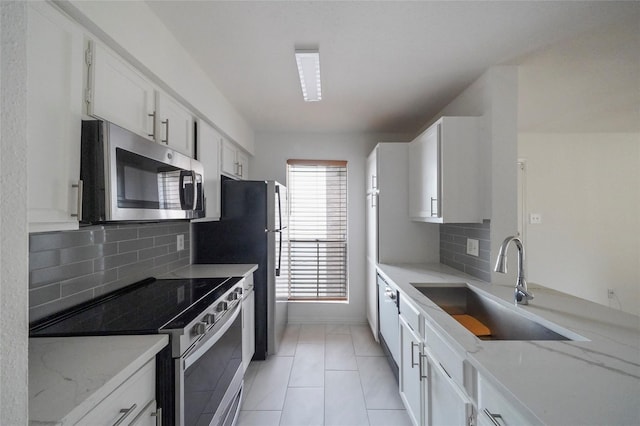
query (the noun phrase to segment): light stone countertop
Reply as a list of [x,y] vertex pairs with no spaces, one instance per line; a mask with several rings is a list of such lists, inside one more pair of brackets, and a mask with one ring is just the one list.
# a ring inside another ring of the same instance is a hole
[[402,292],[413,300],[423,315],[430,320],[436,330],[452,347],[465,356],[481,375],[497,387],[515,407],[525,410],[525,414],[534,415],[541,423],[551,425],[640,425],[640,317],[536,285],[529,285],[535,296],[529,305],[515,308],[543,318],[585,339],[581,341],[483,341],[477,338],[411,285],[411,283],[467,283],[509,303],[513,303],[513,286],[490,285],[442,264],[380,264],[378,269],[382,276],[396,284]]
[[138,335],[134,336],[98,336],[29,338],[29,425],[72,425],[79,421],[85,414],[117,388],[122,383],[155,356],[168,342],[168,335]]
[[192,264],[162,276],[161,278],[209,278],[232,277],[241,277],[249,275],[258,269],[258,264]]

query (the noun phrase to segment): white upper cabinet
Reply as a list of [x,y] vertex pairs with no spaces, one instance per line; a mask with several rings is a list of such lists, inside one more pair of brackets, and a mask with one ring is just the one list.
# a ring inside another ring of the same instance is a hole
[[204,172],[205,217],[194,221],[204,221],[219,220],[221,213],[220,209],[221,204],[220,193],[221,189],[220,170],[220,153],[222,137],[214,128],[202,120],[198,120],[198,138],[197,149],[198,153],[197,158],[203,164]]
[[98,42],[89,41],[85,57],[88,69],[87,86],[85,97],[88,115],[111,122],[150,140],[166,145],[188,156],[193,157],[193,115],[187,108],[166,93],[159,91],[155,85],[140,72],[118,55]]
[[89,71],[85,99],[88,115],[111,122],[151,140],[155,139],[154,119],[155,105],[155,87],[139,72],[117,55],[99,43],[90,42],[85,57]]
[[475,117],[443,117],[436,122],[409,144],[409,213],[412,220],[437,223],[479,223],[483,221],[482,212],[484,198],[489,195],[484,193],[481,160],[479,119]]
[[82,110],[83,53],[83,34],[77,26],[53,7],[43,2],[28,2],[27,64],[27,136],[28,220],[30,232],[77,229],[78,225],[80,150],[80,137]]
[[230,177],[238,179],[248,179],[248,165],[249,159],[248,155],[234,144],[223,138],[222,144],[221,161],[221,169],[222,173]]
[[190,111],[177,101],[165,93],[157,91],[156,102],[156,142],[162,143],[190,157],[193,157],[193,117]]

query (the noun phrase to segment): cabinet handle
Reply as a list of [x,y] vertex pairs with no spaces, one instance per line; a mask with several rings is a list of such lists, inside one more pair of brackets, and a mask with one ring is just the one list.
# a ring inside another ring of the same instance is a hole
[[419,354],[419,370],[420,380],[429,378],[428,377],[428,376],[423,373],[424,367],[425,362],[422,360],[426,359],[426,355],[424,354]]
[[371,184],[373,190],[377,189],[377,176],[373,175],[372,174],[371,180]]
[[75,217],[78,218],[78,222],[82,220],[82,215],[83,193],[83,181],[79,179],[77,184],[72,184],[72,188],[77,188],[78,192],[77,201],[77,211],[74,215],[72,212],[71,217]]
[[162,408],[160,407],[154,412],[150,414],[151,417],[155,417],[156,419],[156,426],[162,426]]
[[419,363],[416,364],[414,360],[414,347],[418,347],[419,349],[419,344],[417,344],[412,341],[411,344],[411,366],[412,368],[419,365]]
[[[503,423],[506,424],[503,417],[499,414],[492,413],[486,408],[482,411],[487,415],[494,426],[503,426]],[[501,421],[503,422],[501,424],[500,420]]]
[[238,163],[239,175],[241,177],[243,177],[243,165],[242,163]]
[[150,137],[151,137],[154,141],[156,137],[155,133],[156,119],[156,112],[154,111],[153,113],[149,113],[148,116],[151,117],[152,117],[152,133],[147,135]]
[[113,424],[113,426],[117,426],[121,424],[128,416],[134,412],[138,405],[134,403],[130,408],[126,409],[121,409],[120,412],[122,415],[118,420],[117,422]]
[[377,195],[376,193],[372,193],[371,196],[371,207],[376,207],[377,205]]
[[[437,203],[438,199],[436,198],[431,197],[430,200],[430,204],[431,216],[434,217],[434,216],[437,217],[438,215],[438,208]],[[436,207],[434,211],[434,202],[436,203]]]
[[166,125],[166,139],[162,140],[162,142],[168,145],[169,143],[169,120],[168,117],[165,121],[161,121],[161,123]]

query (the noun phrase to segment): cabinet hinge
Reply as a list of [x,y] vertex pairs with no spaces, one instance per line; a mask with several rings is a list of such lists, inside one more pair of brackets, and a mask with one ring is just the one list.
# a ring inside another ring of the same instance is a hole
[[91,103],[92,101],[92,91],[89,87],[88,89],[87,87],[85,95],[85,100],[87,103]]
[[93,53],[91,47],[89,47],[85,52],[85,61],[87,65],[92,65],[93,55]]

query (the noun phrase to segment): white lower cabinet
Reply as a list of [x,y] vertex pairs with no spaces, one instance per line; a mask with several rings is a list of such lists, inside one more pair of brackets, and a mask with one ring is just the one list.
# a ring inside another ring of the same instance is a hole
[[130,424],[130,426],[156,426],[160,424],[161,413],[158,411],[156,402],[157,401],[153,400],[149,402],[133,420]]
[[253,277],[251,276],[245,278],[244,297],[242,303],[242,360],[245,373],[251,361],[255,351],[255,293],[253,289]]
[[155,425],[160,416],[155,409],[155,359],[152,359],[124,382],[83,417],[78,424],[97,425],[133,424],[140,425]]
[[439,426],[462,425],[471,426],[475,424],[475,418],[472,400],[466,394],[452,379],[447,372],[442,366],[438,360],[434,359],[427,349],[425,352],[428,361],[429,391],[429,424],[433,426]]
[[495,386],[480,376],[478,380],[478,425],[490,426],[529,425],[541,425],[540,421],[533,416],[529,415],[518,409],[505,398],[504,394],[497,390]]
[[412,423],[416,426],[424,425],[423,417],[423,413],[428,412],[428,406],[423,407],[423,404],[429,404],[425,397],[427,390],[426,381],[423,381],[423,376],[422,341],[401,314],[400,316],[400,369],[399,386],[400,394]]

